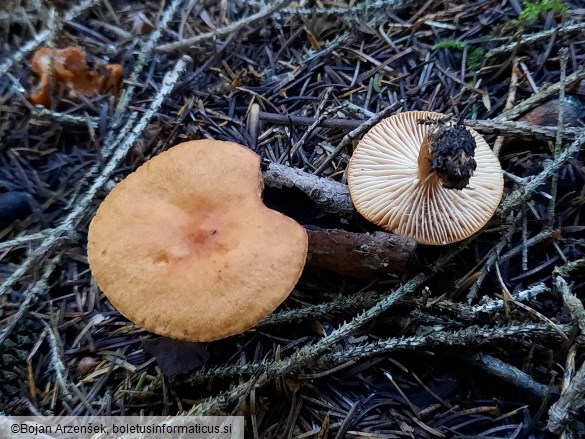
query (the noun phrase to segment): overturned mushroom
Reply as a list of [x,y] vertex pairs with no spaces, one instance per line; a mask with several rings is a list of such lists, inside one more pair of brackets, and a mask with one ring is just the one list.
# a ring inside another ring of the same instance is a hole
[[[501,199],[503,188],[503,174],[499,162],[482,136],[473,130],[448,122],[440,122],[442,115],[432,112],[415,111],[398,114],[385,119],[372,128],[360,141],[350,161],[348,173],[348,182],[352,199],[358,211],[368,220],[388,230],[414,239],[419,243],[437,245],[452,243],[468,237],[480,229],[491,218]],[[419,123],[427,119],[436,120],[436,123]]]
[[115,187],[102,203],[90,225],[88,239],[88,257],[94,277],[113,305],[133,322],[155,333],[173,338],[192,341],[209,341],[240,333],[254,326],[269,314],[289,295],[301,274],[307,253],[307,235],[303,227],[291,219],[265,206],[260,198],[263,188],[259,157],[251,151],[235,143],[210,140],[200,140],[180,144],[148,161]]

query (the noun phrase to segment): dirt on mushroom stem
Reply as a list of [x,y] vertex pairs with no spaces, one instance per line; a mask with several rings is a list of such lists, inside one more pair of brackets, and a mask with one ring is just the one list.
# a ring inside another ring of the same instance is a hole
[[419,170],[421,181],[437,176],[444,188],[461,190],[466,187],[477,166],[474,156],[476,143],[471,133],[463,125],[445,125],[439,121],[429,132],[425,137],[419,153]]

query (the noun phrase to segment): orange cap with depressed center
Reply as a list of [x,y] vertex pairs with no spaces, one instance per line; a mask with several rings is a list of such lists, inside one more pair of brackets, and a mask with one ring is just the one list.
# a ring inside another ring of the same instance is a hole
[[263,185],[259,157],[247,148],[234,143],[210,140],[200,140],[179,144],[148,161],[115,187],[102,203],[90,225],[88,239],[88,256],[92,272],[98,284],[114,306],[133,322],[155,333],[173,338],[192,341],[209,341],[240,333],[254,326],[276,308],[291,292],[302,272],[307,254],[307,235],[303,227],[290,218],[266,207],[261,200]]

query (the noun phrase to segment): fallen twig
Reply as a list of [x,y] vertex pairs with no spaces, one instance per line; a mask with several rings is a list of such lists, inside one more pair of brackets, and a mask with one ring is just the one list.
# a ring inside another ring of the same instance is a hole
[[318,205],[324,212],[337,214],[347,217],[351,216],[356,212],[352,202],[347,185],[331,179],[321,178],[303,171],[299,169],[274,163],[269,163],[266,170],[263,174],[264,181],[267,186],[275,188],[281,188],[283,187],[299,189]]
[[239,32],[244,28],[255,24],[269,17],[276,12],[290,4],[294,0],[276,0],[270,3],[255,14],[234,22],[227,26],[189,38],[177,42],[160,45],[157,50],[165,52],[172,52],[193,47],[202,42],[209,39],[221,37]]
[[539,104],[547,100],[553,96],[559,93],[562,87],[569,87],[585,79],[585,68],[581,68],[565,78],[563,82],[560,81],[549,86],[516,105],[509,110],[506,110],[492,120],[499,122],[510,121],[516,119]]
[[384,232],[366,233],[355,233],[339,230],[310,228],[307,232],[309,236],[309,252],[307,258],[307,265],[319,268],[324,268],[346,276],[361,278],[372,278],[385,274],[404,274],[407,270],[409,261],[416,247],[416,243],[412,240],[401,236]]
[[550,165],[546,167],[543,171],[528,182],[522,189],[514,191],[504,200],[498,211],[503,215],[505,215],[531,197],[532,193],[543,184],[555,173],[570,160],[574,158],[579,152],[585,143],[585,130],[581,130],[581,132],[576,139],[557,156]]
[[365,121],[361,123],[358,127],[346,134],[338,145],[321,163],[314,172],[317,176],[326,168],[327,168],[342,150],[348,146],[356,139],[361,136],[372,127],[398,109],[404,104],[404,100],[399,100],[385,108],[377,114]]
[[550,390],[546,385],[536,382],[531,376],[519,369],[499,359],[489,355],[481,353],[475,353],[473,354],[463,354],[463,357],[472,365],[491,375],[495,376],[520,389],[530,392],[535,396],[542,399],[548,397]]
[[564,394],[562,394],[558,401],[553,404],[549,410],[549,418],[547,426],[548,430],[556,434],[561,434],[571,421],[575,419],[575,415],[581,408],[585,406],[585,363],[579,369],[570,383]]
[[[548,214],[548,227],[554,227],[555,207],[556,209],[558,182],[558,171],[552,174],[551,181],[551,187],[550,192],[551,198],[549,202],[547,214]],[[567,48],[562,48],[559,52],[560,69],[559,92],[559,101],[563,102],[565,98],[565,90],[566,72],[568,60],[568,52]],[[559,105],[558,109],[557,132],[554,149],[554,157],[557,158],[560,153],[564,135],[563,124],[563,105]]]
[[569,311],[574,322],[579,326],[581,333],[585,333],[585,309],[582,301],[573,294],[569,285],[563,277],[558,274],[555,278],[555,285],[558,291],[561,293],[563,301]]
[[519,41],[492,49],[485,54],[485,60],[511,51],[519,46],[530,44],[542,40],[550,39],[554,35],[560,35],[562,36],[574,32],[579,32],[585,29],[585,23],[580,23],[571,25],[563,26],[529,35],[524,35]]
[[[527,122],[507,120],[478,120],[466,119],[461,123],[484,134],[494,134],[510,136],[527,137],[544,140],[554,140],[557,134],[557,127],[553,126],[544,126],[532,124]],[[287,125],[290,123],[297,125],[310,125],[316,122],[322,127],[343,129],[344,130],[353,130],[361,125],[364,121],[350,119],[328,118],[318,121],[316,118],[265,112],[259,111],[259,119],[278,124]],[[573,138],[582,131],[577,128],[566,127],[563,132],[566,137]]]
[[[455,313],[457,318],[467,321],[472,321],[476,319],[482,314],[491,314],[503,310],[505,306],[504,300],[500,299],[492,299],[487,297],[482,299],[482,304],[468,305],[462,303],[444,300],[432,304],[432,307],[450,312]],[[551,290],[543,283],[539,283],[513,295],[514,301],[522,302],[536,299],[538,295]]]
[[301,308],[282,311],[272,314],[257,326],[261,328],[286,323],[304,320],[309,318],[316,319],[323,318],[338,312],[348,312],[358,310],[362,310],[375,304],[380,298],[380,293],[374,292],[361,292],[356,294],[344,295],[340,295],[325,302]]
[[[472,326],[459,331],[436,331],[425,335],[384,339],[373,342],[355,345],[323,355],[313,364],[312,368],[324,369],[336,364],[342,364],[351,360],[369,358],[400,350],[450,346],[451,347],[477,346],[509,339],[515,337],[549,337],[554,339],[558,334],[547,325],[530,323],[528,324],[512,324],[504,326],[486,327]],[[265,361],[256,363],[222,366],[208,370],[200,371],[191,374],[188,379],[189,383],[207,382],[214,378],[223,378],[242,375],[264,374],[287,360],[273,362]],[[567,334],[571,329],[571,325],[560,325]],[[301,369],[309,364],[305,364]]]

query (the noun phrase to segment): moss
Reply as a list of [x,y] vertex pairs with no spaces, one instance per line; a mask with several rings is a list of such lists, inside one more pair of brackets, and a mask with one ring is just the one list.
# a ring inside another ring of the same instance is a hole
[[432,46],[432,50],[444,49],[448,49],[463,50],[465,47],[465,43],[460,41],[452,40],[444,40],[437,43]]
[[522,21],[527,21],[532,20],[536,18],[542,13],[552,11],[560,13],[565,13],[569,12],[568,6],[563,2],[559,0],[543,0],[539,2],[535,2],[527,1],[524,4],[523,9],[518,19]]
[[481,48],[475,48],[469,53],[467,61],[469,69],[473,71],[477,71],[482,65],[485,54],[485,50]]

